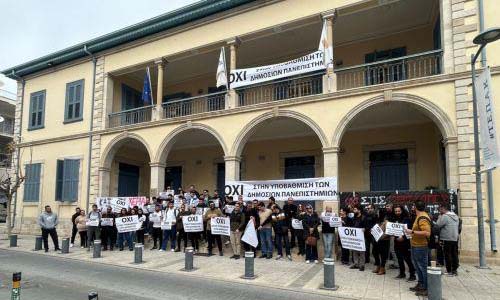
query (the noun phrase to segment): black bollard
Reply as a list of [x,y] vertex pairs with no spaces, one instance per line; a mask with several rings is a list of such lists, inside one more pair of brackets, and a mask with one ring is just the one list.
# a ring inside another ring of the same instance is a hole
[[441,268],[437,267],[428,267],[427,269],[428,291],[428,300],[442,300],[442,284],[441,279],[442,273]]
[[17,244],[18,236],[14,234],[13,234],[9,236],[10,242],[10,247],[17,247]]
[[256,277],[254,273],[254,253],[252,252],[245,252],[245,274],[240,278],[251,280],[256,278]]
[[43,240],[42,236],[36,236],[35,241],[35,246],[34,251],[38,251],[42,250],[42,244]]
[[62,241],[62,245],[61,252],[62,254],[66,254],[70,252],[69,251],[70,239],[68,238],[63,238]]
[[331,258],[325,258],[323,262],[324,264],[324,284],[323,289],[330,290],[337,290],[338,288],[339,287],[335,285],[335,267],[334,260]]
[[88,300],[98,300],[98,293],[96,291],[92,291],[90,292],[89,292],[88,296]]
[[101,256],[101,240],[94,240],[93,253],[93,258],[100,258]]
[[143,256],[143,252],[144,246],[141,244],[135,244],[134,249],[134,262],[135,264],[139,264],[143,262],[142,258]]
[[194,251],[193,247],[187,247],[185,250],[185,267],[181,270],[183,271],[190,272],[195,270],[194,265],[194,261],[193,263],[194,257]]

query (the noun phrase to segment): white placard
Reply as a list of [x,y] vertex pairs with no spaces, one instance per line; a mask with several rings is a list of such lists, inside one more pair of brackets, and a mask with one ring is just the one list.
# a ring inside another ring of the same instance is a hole
[[184,200],[180,198],[179,195],[175,195],[174,198],[174,207],[176,208],[180,208],[181,204],[182,206],[183,201]]
[[90,226],[95,227],[99,226],[99,219],[86,219],[86,226]]
[[257,233],[255,228],[255,224],[253,219],[251,219],[248,223],[246,227],[243,235],[241,239],[241,241],[242,241],[250,245],[255,248],[258,246],[258,242]]
[[235,205],[226,205],[225,208],[225,212],[226,214],[230,214],[234,211]]
[[405,224],[401,223],[398,223],[388,222],[387,221],[385,234],[388,235],[395,236],[399,237],[404,235],[404,232]]
[[332,216],[329,221],[329,226],[332,227],[342,227],[342,221],[341,217],[338,217]]
[[371,233],[374,238],[376,242],[382,237],[384,233],[380,226],[377,224],[376,224],[372,227],[371,232]]
[[291,220],[292,228],[297,230],[301,230],[303,229],[303,225],[301,220],[292,218]]
[[199,215],[190,215],[188,216],[184,216],[182,217],[183,227],[185,232],[202,232],[203,230],[203,217]]
[[204,216],[206,211],[208,210],[208,208],[198,207],[196,209],[196,214],[199,215],[200,215]]
[[101,226],[113,226],[113,218],[101,218]]
[[96,200],[96,204],[101,211],[103,212],[107,211],[107,207],[111,207],[112,208],[112,212],[116,213],[120,213],[122,208],[128,209],[130,206],[130,202],[128,198],[126,197],[98,197]]
[[483,153],[483,162],[485,170],[492,169],[500,165],[500,159],[498,143],[496,133],[496,127],[493,103],[491,79],[490,70],[488,66],[476,79],[475,83],[475,87],[479,120],[480,128],[481,146]]
[[223,235],[230,236],[230,218],[228,217],[214,217],[216,218],[211,218],[211,234],[216,235]]
[[339,227],[339,230],[338,230],[342,245],[342,248],[349,249],[357,251],[366,251],[365,240],[363,231],[361,228],[343,227]]
[[116,226],[119,233],[130,232],[136,231],[140,229],[141,225],[141,224],[138,219],[138,215],[132,215],[130,216],[116,217],[115,222]]
[[278,180],[256,181],[226,181],[224,193],[229,196],[237,197],[242,194],[244,201],[251,201],[255,199],[262,201],[266,201],[272,196],[278,201],[287,201],[288,197],[292,197],[296,200],[306,200],[310,201],[329,200],[337,200],[338,196],[337,187],[337,177],[324,177],[320,178],[310,178],[296,179]]

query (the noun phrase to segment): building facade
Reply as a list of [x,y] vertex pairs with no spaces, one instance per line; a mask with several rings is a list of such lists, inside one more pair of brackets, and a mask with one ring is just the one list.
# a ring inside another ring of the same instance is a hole
[[[470,68],[470,56],[478,49],[471,41],[481,28],[499,26],[500,5],[493,0],[366,0],[285,0],[213,0],[200,2],[2,72],[19,82],[14,135],[19,138],[19,165],[31,176],[18,194],[15,227],[20,232],[37,232],[36,218],[45,205],[50,204],[62,219],[61,227],[70,228],[70,217],[76,207],[88,207],[97,196],[155,195],[167,186],[176,187],[194,184],[198,189],[222,189],[225,180],[255,180],[331,176],[337,177],[340,191],[420,190],[455,189],[459,196],[459,213],[463,221],[461,247],[463,256],[477,256],[477,231]],[[333,45],[334,65],[323,71],[227,91],[216,88],[215,75],[221,46],[226,48],[228,66],[231,70],[283,62],[317,50],[324,19],[327,24],[328,40]],[[493,89],[500,91],[500,43],[488,45],[486,57],[492,73]],[[148,66],[151,74],[154,102],[145,104],[141,99],[143,80]],[[494,200],[500,208],[500,173],[493,171]],[[493,260],[497,255],[487,247],[487,256]],[[486,244],[490,241],[486,222]]]
[[[2,89],[3,84],[0,80],[0,157],[0,180],[8,177],[11,170],[12,158],[10,152],[7,148],[9,144],[13,141],[14,132],[15,114],[15,105],[16,95]],[[6,209],[7,207],[5,195],[0,192],[0,224],[6,222]]]

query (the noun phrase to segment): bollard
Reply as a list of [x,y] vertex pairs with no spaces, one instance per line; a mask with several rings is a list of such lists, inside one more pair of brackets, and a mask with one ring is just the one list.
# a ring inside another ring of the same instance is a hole
[[18,237],[17,235],[11,235],[9,236],[10,242],[10,247],[17,247],[17,243]]
[[189,247],[185,249],[185,265],[184,269],[181,270],[184,271],[190,272],[195,270],[193,261],[194,257],[194,251],[193,247]]
[[90,292],[89,292],[88,296],[88,300],[98,300],[98,293],[96,291],[92,291]]
[[21,272],[16,272],[18,273],[13,273],[12,284],[11,300],[20,300],[21,298]]
[[441,268],[437,267],[428,267],[427,270],[428,295],[428,300],[442,300],[442,284],[441,279],[442,273]]
[[70,239],[68,238],[63,238],[62,241],[62,245],[61,252],[62,254],[66,254],[70,252],[69,251]]
[[35,241],[35,247],[34,251],[38,251],[42,250],[42,243],[43,241],[42,236],[36,236]]
[[254,253],[252,252],[245,252],[245,274],[240,278],[252,280],[250,279],[255,279],[256,277],[254,273]]
[[144,246],[141,244],[135,244],[134,249],[135,249],[134,254],[134,262],[135,264],[139,264],[143,262],[142,258],[143,254],[143,250]]
[[94,240],[93,254],[93,258],[100,258],[101,256],[101,240]]
[[324,268],[324,285],[322,289],[331,290],[337,290],[338,288],[339,287],[335,285],[335,267],[334,260],[331,258],[326,258],[323,260]]

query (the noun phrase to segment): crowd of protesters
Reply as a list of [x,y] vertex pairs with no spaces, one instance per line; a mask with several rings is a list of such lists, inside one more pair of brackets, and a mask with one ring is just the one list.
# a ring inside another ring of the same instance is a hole
[[[304,256],[305,263],[319,263],[318,244],[322,239],[324,259],[337,256],[341,263],[359,271],[365,271],[365,264],[373,260],[375,267],[373,272],[379,275],[385,275],[389,259],[394,262],[389,266],[400,270],[397,279],[418,280],[417,286],[410,288],[418,295],[427,295],[427,267],[430,263],[431,248],[436,248],[438,263],[445,265],[448,276],[456,276],[458,267],[458,243],[460,228],[459,216],[452,212],[447,204],[440,205],[440,217],[434,220],[425,210],[425,203],[417,200],[412,207],[387,205],[377,208],[370,204],[366,207],[356,206],[341,207],[338,213],[344,227],[361,228],[364,233],[366,252],[344,249],[335,229],[328,221],[331,216],[338,216],[328,207],[319,215],[310,204],[295,203],[294,198],[289,198],[281,208],[272,196],[265,202],[255,200],[244,203],[242,195],[237,199],[227,196],[222,199],[216,190],[211,196],[206,189],[200,195],[192,185],[186,193],[181,188],[176,195],[169,194],[164,197],[154,197],[142,208],[138,207],[124,208],[116,215],[109,206],[102,212],[95,203],[89,213],[77,208],[72,218],[73,226],[70,246],[74,246],[76,234],[80,235],[80,247],[90,249],[95,239],[101,239],[103,251],[124,250],[125,246],[132,251],[134,242],[152,244],[151,250],[179,252],[184,250],[190,245],[196,253],[201,253],[200,248],[206,244],[207,255],[211,256],[216,246],[219,255],[223,257],[223,245],[231,247],[232,253],[231,259],[239,259],[245,251],[253,251],[260,258],[271,259],[276,251],[276,261],[285,258],[292,261],[292,249],[297,248],[297,256]],[[58,221],[57,215],[51,211],[51,206],[47,206],[39,218],[45,248],[48,252],[48,234],[52,237],[56,250],[59,250],[56,228]],[[402,236],[391,236],[384,234],[376,241],[370,231],[377,224],[384,232],[387,222],[406,224],[407,228]],[[114,220],[117,217],[137,215],[141,225],[140,229],[134,232],[118,233]],[[230,219],[230,237],[212,234],[210,218],[226,216]],[[183,216],[203,214],[204,231],[200,232],[185,232],[183,226]],[[253,220],[259,241],[257,247],[253,247],[241,240],[243,233],[251,219]],[[165,218],[174,221],[169,229],[162,229],[161,222]],[[180,205],[174,206],[174,196],[179,200]],[[103,219],[113,219],[108,223],[100,222]]]

